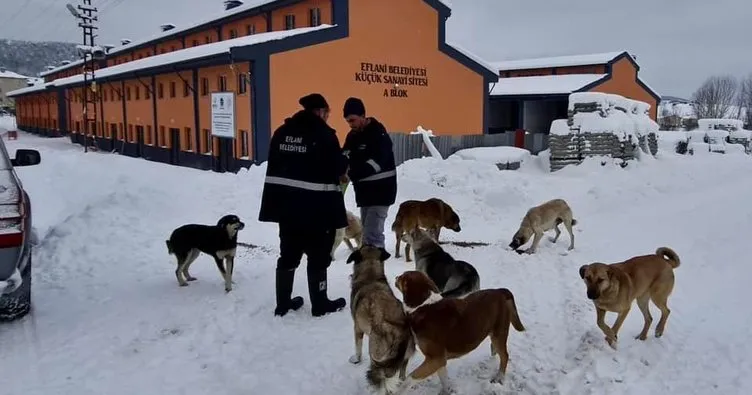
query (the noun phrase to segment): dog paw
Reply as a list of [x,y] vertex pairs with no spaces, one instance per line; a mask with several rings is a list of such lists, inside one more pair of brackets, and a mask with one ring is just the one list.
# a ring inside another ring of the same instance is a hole
[[566,249],[569,251],[571,251],[575,249],[573,248],[575,247],[571,246]]
[[655,333],[655,337],[658,338],[662,337],[663,333],[664,332],[656,330]]
[[490,380],[491,383],[494,384],[498,384],[503,385],[504,377],[504,375],[500,373],[495,374]]
[[361,362],[361,357],[356,355],[352,355],[349,359],[349,362],[353,364],[357,364]]
[[182,282],[184,283],[179,283],[179,286],[184,287],[190,285],[186,282]]
[[647,335],[645,334],[639,334],[634,338],[637,340],[645,341],[647,339]]
[[612,349],[616,350],[617,349],[616,342],[617,344],[617,340],[614,338],[606,337],[605,339],[608,344]]
[[191,276],[187,276],[186,279],[186,280],[190,282],[192,281],[196,281],[198,279],[196,278]]
[[444,389],[443,387],[439,393],[439,395],[452,395],[456,393],[453,387],[445,387]]
[[552,243],[556,243],[557,241],[558,240],[554,237],[548,237],[548,240]]
[[225,292],[228,293],[232,291],[232,287],[225,287]]

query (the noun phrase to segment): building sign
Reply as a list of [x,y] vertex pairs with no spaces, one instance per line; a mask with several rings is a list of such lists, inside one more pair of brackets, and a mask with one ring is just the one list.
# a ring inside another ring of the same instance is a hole
[[361,62],[360,66],[360,70],[355,73],[355,81],[361,83],[371,85],[375,84],[384,86],[383,93],[383,97],[391,97],[408,98],[409,90],[413,87],[428,87],[427,68],[420,68],[382,63],[377,63]]
[[212,135],[221,138],[235,138],[235,101],[234,92],[215,92],[211,94],[211,131]]

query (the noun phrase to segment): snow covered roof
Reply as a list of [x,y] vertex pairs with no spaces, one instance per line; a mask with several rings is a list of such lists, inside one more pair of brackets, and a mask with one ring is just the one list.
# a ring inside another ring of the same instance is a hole
[[452,47],[458,51],[474,61],[488,70],[495,74],[498,74],[498,69],[493,65],[484,60],[477,55],[470,51],[456,44],[451,43],[446,41],[446,44]]
[[[302,34],[334,27],[334,25],[323,24],[315,27],[311,27],[269,32],[256,34],[179,50],[172,52],[153,56],[97,70],[95,74],[95,78],[102,78],[111,77],[131,72],[203,58],[230,52],[231,48],[250,46]],[[57,86],[63,86],[81,83],[83,79],[83,74],[58,79],[52,82]]]
[[8,92],[5,96],[12,97],[20,95],[44,90],[49,87],[54,86],[54,82],[48,82],[50,83],[38,84],[34,85],[23,88]]
[[499,71],[520,70],[559,67],[564,67],[605,64],[611,61],[622,54],[627,51],[621,51],[619,52],[614,52],[591,54],[576,55],[553,57],[500,61],[490,63]]
[[[107,53],[111,56],[126,51],[131,50],[144,44],[170,37],[179,37],[180,34],[192,29],[209,24],[218,20],[233,16],[280,0],[249,0],[244,4],[212,15],[185,26],[172,28],[166,31],[162,31],[154,35],[143,40],[133,41],[128,44],[114,48]],[[69,68],[72,66],[82,64],[83,60],[78,60],[67,65],[40,73],[41,76],[49,75]]]
[[489,96],[526,95],[559,94],[568,94],[576,91],[607,76],[606,74],[566,74],[562,75],[555,75],[524,77],[502,78],[495,84],[491,84],[492,89]]
[[29,77],[21,75],[12,71],[8,70],[0,70],[0,78],[13,79],[25,79],[29,78]]

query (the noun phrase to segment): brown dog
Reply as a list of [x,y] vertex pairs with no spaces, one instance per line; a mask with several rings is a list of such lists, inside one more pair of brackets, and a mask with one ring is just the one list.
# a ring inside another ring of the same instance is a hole
[[[667,305],[667,300],[673,289],[675,280],[674,271],[680,264],[680,257],[669,247],[659,247],[654,254],[634,257],[623,262],[614,264],[594,263],[580,267],[579,272],[587,287],[587,297],[593,301],[596,309],[598,326],[606,336],[606,341],[615,350],[618,332],[630,310],[634,299],[644,318],[644,327],[636,339],[645,340],[652,321],[648,303],[651,299],[661,311],[661,316],[655,330],[655,337],[662,337],[670,311]],[[617,312],[618,315],[612,327],[606,325],[604,321],[606,311]]]
[[[570,243],[568,250],[574,249],[574,236],[572,227],[578,223],[573,217],[572,211],[568,204],[562,199],[554,199],[529,209],[522,221],[509,246],[511,248],[520,253],[534,254],[545,232],[552,229],[555,229],[555,236],[551,241],[555,244],[561,233],[558,225],[563,224],[570,236]],[[529,241],[531,237],[533,238],[532,245],[526,250],[521,252],[518,249]]]
[[344,228],[336,229],[335,238],[331,252],[332,259],[334,259],[334,255],[337,249],[343,241],[344,241],[352,253],[356,249],[353,245],[350,239],[354,239],[358,248],[362,245],[362,226],[361,219],[350,211],[346,211],[348,225]]
[[[395,257],[400,257],[400,248],[402,237],[405,232],[419,227],[427,230],[438,243],[442,226],[457,232],[461,231],[460,223],[460,219],[452,207],[442,200],[437,198],[432,198],[425,201],[413,200],[404,201],[400,205],[394,221],[391,228],[395,233],[396,238]],[[406,242],[405,249],[406,262],[410,262],[410,244]]]
[[493,356],[498,352],[500,359],[499,371],[490,381],[494,383],[502,383],[509,359],[507,344],[510,323],[518,332],[526,331],[519,318],[513,294],[506,288],[480,290],[470,294],[462,299],[442,298],[437,287],[424,273],[417,271],[407,271],[396,278],[395,287],[401,291],[409,322],[417,343],[425,358],[422,364],[409,374],[410,380],[422,380],[437,372],[442,385],[442,394],[451,393],[451,386],[448,379],[446,367],[447,360],[461,357],[476,349],[489,335],[492,341],[491,350]]

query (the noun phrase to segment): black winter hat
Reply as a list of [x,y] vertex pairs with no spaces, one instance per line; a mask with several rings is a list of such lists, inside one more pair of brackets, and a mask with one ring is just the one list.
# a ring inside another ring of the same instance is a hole
[[343,112],[345,118],[350,115],[365,116],[365,107],[362,101],[359,98],[351,97],[346,100],[344,105]]
[[329,105],[325,99],[321,94],[317,93],[313,93],[302,97],[299,99],[299,103],[304,109],[309,111],[319,109],[329,109]]

